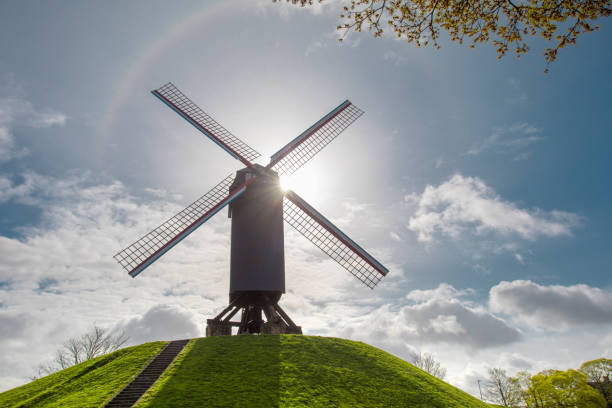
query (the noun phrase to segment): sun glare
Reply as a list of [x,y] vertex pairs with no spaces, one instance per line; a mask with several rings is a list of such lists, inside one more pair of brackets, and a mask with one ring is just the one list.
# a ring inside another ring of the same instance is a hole
[[288,190],[293,189],[291,185],[292,185],[292,178],[291,176],[287,176],[281,175],[279,179],[281,188],[283,191],[287,191]]
[[280,182],[281,188],[285,191],[290,190],[294,191],[301,196],[305,198],[312,199],[318,194],[318,182],[316,174],[312,174],[312,172],[305,173],[303,174],[296,174],[289,176],[280,176]]

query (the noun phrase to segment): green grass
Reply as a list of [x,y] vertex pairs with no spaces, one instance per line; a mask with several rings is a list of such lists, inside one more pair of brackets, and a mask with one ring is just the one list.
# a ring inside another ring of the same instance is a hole
[[[398,358],[364,343],[332,338],[290,335],[261,335],[257,336],[229,336],[193,339],[183,350],[164,374],[137,404],[137,408],[204,407],[432,407],[448,408],[459,407],[491,407],[477,399]],[[7,392],[0,394],[0,407],[89,407],[100,406],[127,383],[164,344],[159,342],[129,348],[60,372]]]
[[172,373],[165,372],[159,383],[155,385],[137,406],[138,408],[151,407],[274,407],[278,406],[280,367],[280,336],[229,336],[194,339],[182,355],[182,360],[171,367]]
[[0,407],[6,408],[45,407],[80,408],[99,407],[109,399],[143,369],[147,362],[152,358],[162,349],[166,342],[155,342],[127,348],[88,361],[42,378],[0,394]]
[[487,404],[391,355],[364,343],[332,338],[288,335],[270,336],[241,336],[194,339],[184,352],[181,360],[174,365],[138,404],[137,408],[180,407],[416,407],[489,407]]

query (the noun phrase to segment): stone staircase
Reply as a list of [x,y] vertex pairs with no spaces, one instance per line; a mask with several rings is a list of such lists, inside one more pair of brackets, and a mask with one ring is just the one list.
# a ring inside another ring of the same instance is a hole
[[136,377],[126,386],[120,391],[107,403],[102,407],[107,408],[125,408],[132,407],[138,400],[157,380],[189,341],[190,340],[176,340],[168,343],[165,348],[160,351]]

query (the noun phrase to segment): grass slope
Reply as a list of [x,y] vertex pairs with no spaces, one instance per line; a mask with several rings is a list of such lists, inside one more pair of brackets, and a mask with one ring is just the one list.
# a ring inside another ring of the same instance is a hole
[[[364,343],[334,338],[288,335],[263,335],[259,336],[230,336],[193,339],[151,389],[137,404],[137,408],[176,407],[416,407],[491,407],[486,404],[398,358]],[[99,407],[128,382],[165,343],[158,342],[125,349],[62,371],[18,388],[0,394],[0,407]]]
[[51,407],[76,408],[99,407],[109,399],[143,369],[147,362],[151,359],[162,349],[166,342],[155,342],[127,348],[88,361],[42,378],[0,394],[0,407],[22,408],[31,407]]
[[180,356],[181,360],[176,362],[137,405],[138,408],[177,407],[411,407],[490,407],[488,405],[400,359],[364,343],[333,338],[287,335],[271,336],[241,336],[194,339]]

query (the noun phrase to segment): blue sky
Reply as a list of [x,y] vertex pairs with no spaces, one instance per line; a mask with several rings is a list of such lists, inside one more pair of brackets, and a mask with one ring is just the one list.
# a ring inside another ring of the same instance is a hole
[[38,361],[48,359],[67,337],[81,333],[94,323],[125,329],[134,342],[203,335],[203,321],[226,304],[229,260],[229,221],[221,213],[135,280],[124,273],[111,256],[188,204],[241,166],[148,93],[171,80],[225,127],[263,155],[261,162],[347,97],[367,113],[295,175],[294,189],[392,270],[376,289],[370,292],[286,225],[287,293],[282,302],[306,333],[363,340],[405,358],[415,350],[431,352],[449,369],[448,381],[472,393],[489,366],[503,366],[509,371],[577,367],[581,362],[610,354],[612,320],[610,155],[612,130],[610,24],[603,20],[600,31],[580,38],[576,47],[565,49],[544,76],[543,44],[535,40],[532,51],[519,59],[509,56],[499,61],[490,45],[473,49],[443,42],[441,50],[421,48],[390,38],[374,39],[369,33],[351,34],[340,46],[335,29],[339,12],[337,1],[306,9],[266,1],[184,2],[139,1],[106,3],[58,1],[39,3],[25,1],[0,4],[0,322],[3,326],[0,342],[9,352],[1,358],[0,389],[7,389],[25,382]]

